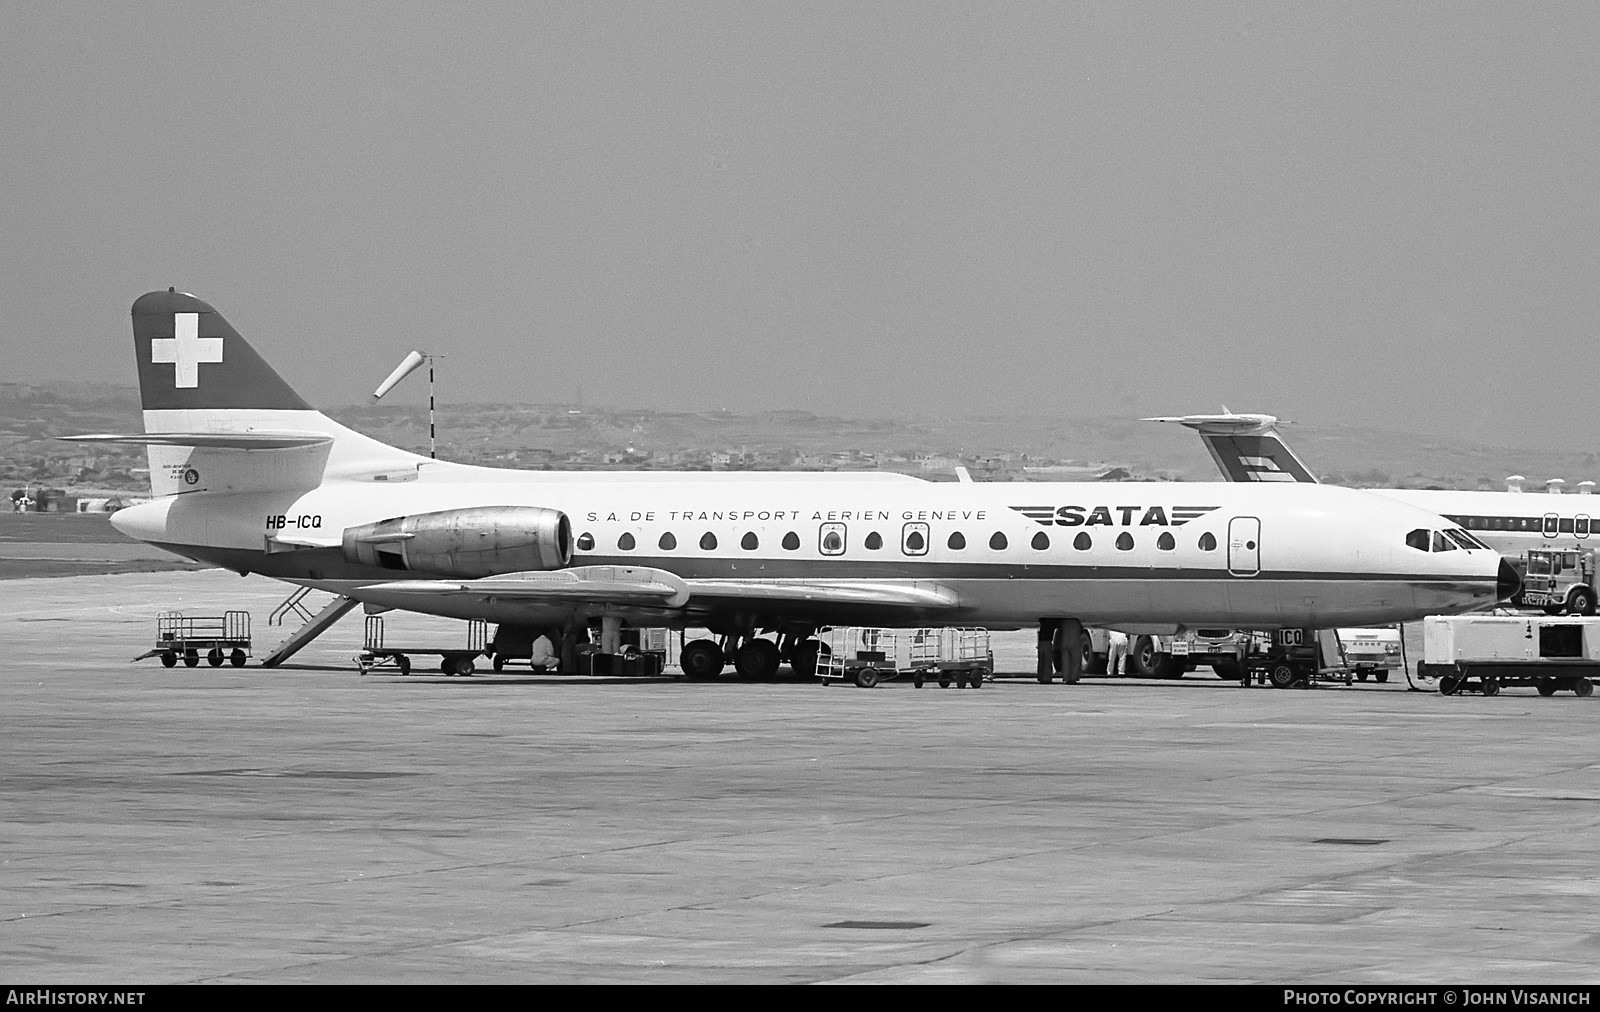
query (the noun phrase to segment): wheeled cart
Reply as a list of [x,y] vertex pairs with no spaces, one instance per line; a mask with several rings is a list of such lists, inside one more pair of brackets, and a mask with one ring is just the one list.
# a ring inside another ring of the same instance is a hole
[[1442,696],[1474,691],[1493,697],[1504,687],[1534,687],[1543,697],[1570,690],[1579,697],[1593,694],[1592,678],[1600,677],[1600,619],[1511,616],[1444,616],[1424,618],[1424,656],[1417,669],[1418,677],[1436,679]]
[[865,689],[889,680],[908,676],[917,689],[932,681],[946,688],[950,686],[979,688],[993,673],[993,659],[988,630],[973,628],[935,628],[895,631],[866,627],[846,627],[829,630],[823,637],[824,647],[816,669],[822,685],[848,680]]
[[386,645],[384,641],[384,624],[382,615],[366,616],[363,651],[354,658],[360,673],[364,675],[383,665],[392,665],[400,675],[410,675],[413,666],[411,658],[415,656],[436,656],[440,658],[439,671],[447,675],[468,676],[474,673],[476,659],[485,653],[487,637],[487,623],[481,620],[472,620],[467,623],[467,644],[460,648],[447,648],[410,646],[396,647]]
[[155,647],[133,660],[158,656],[165,667],[174,667],[180,659],[189,667],[197,667],[203,655],[210,667],[219,667],[228,661],[235,667],[243,667],[251,654],[251,628],[250,613],[240,610],[230,610],[219,616],[188,616],[176,611],[158,613],[158,631]]

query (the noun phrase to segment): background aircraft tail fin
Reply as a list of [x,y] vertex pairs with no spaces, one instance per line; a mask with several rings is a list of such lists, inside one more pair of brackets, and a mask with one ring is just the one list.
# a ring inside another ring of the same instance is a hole
[[1235,414],[1230,412],[1218,415],[1194,415],[1149,418],[1145,420],[1180,424],[1196,430],[1227,481],[1238,482],[1283,481],[1318,483],[1318,479],[1288,446],[1276,428],[1280,421],[1275,416],[1260,414]]

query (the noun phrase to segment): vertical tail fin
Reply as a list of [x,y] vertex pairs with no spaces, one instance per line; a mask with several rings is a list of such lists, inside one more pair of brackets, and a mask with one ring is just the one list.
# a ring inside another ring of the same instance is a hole
[[1197,431],[1226,480],[1234,482],[1284,481],[1318,483],[1318,479],[1286,444],[1276,428],[1279,420],[1272,415],[1227,413],[1219,415],[1196,415],[1147,418],[1143,420],[1181,424]]
[[427,459],[386,445],[348,429],[309,405],[212,306],[192,295],[169,290],[142,295],[132,306],[132,320],[153,494],[160,495],[209,491],[232,492],[313,488],[329,476],[395,479],[416,475],[416,464]]

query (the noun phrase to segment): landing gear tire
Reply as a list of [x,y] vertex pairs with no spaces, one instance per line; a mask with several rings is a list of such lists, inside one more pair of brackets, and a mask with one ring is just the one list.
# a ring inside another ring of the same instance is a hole
[[878,670],[873,667],[865,667],[857,670],[854,675],[855,684],[862,688],[874,688],[880,683],[880,676]]
[[796,678],[805,679],[814,679],[818,673],[819,663],[823,656],[824,647],[822,643],[815,639],[807,639],[794,647],[791,655],[790,666]]
[[1587,679],[1582,679],[1573,685],[1573,693],[1579,697],[1587,697],[1593,694],[1594,688],[1593,684]]
[[724,667],[723,653],[719,644],[710,640],[697,640],[688,643],[680,654],[679,663],[687,678],[692,681],[703,681],[716,679]]
[[1092,637],[1086,629],[1080,639],[1083,661],[1083,675],[1104,675],[1107,671],[1109,656],[1105,654],[1098,654],[1094,652]]
[[1481,691],[1485,697],[1499,695],[1500,687],[1498,680],[1494,678],[1487,678],[1482,680]]
[[1558,686],[1553,680],[1547,679],[1542,679],[1536,683],[1536,688],[1540,696],[1548,697],[1553,696],[1558,690]]
[[1286,689],[1295,685],[1300,680],[1300,672],[1294,665],[1287,663],[1280,663],[1273,666],[1269,671],[1268,680],[1274,688]]
[[192,668],[198,666],[199,662],[199,653],[195,650],[185,650],[183,657],[184,665]]
[[1575,588],[1569,593],[1565,608],[1570,615],[1589,616],[1595,614],[1596,600],[1594,592],[1588,587],[1580,586]]
[[734,663],[735,669],[741,678],[749,681],[768,680],[775,676],[780,664],[778,647],[773,641],[758,638],[749,640],[734,653]]
[[177,656],[175,652],[171,651],[165,651],[160,654],[161,663],[164,667],[171,668],[175,666],[177,662]]
[[245,666],[247,659],[245,654],[242,649],[236,649],[231,652],[230,661],[233,667],[239,668]]

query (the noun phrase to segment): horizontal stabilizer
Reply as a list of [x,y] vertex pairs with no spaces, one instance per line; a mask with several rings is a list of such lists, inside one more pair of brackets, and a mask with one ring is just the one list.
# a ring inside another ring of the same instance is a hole
[[1140,419],[1144,421],[1181,424],[1204,434],[1256,434],[1265,432],[1279,424],[1291,424],[1271,415],[1252,413],[1240,414],[1228,413],[1224,414],[1201,414],[1181,416],[1162,416]]
[[269,450],[316,446],[331,443],[332,437],[324,433],[252,431],[231,433],[170,432],[152,433],[94,434],[52,437],[59,440],[83,443],[134,444],[189,447],[229,450]]

